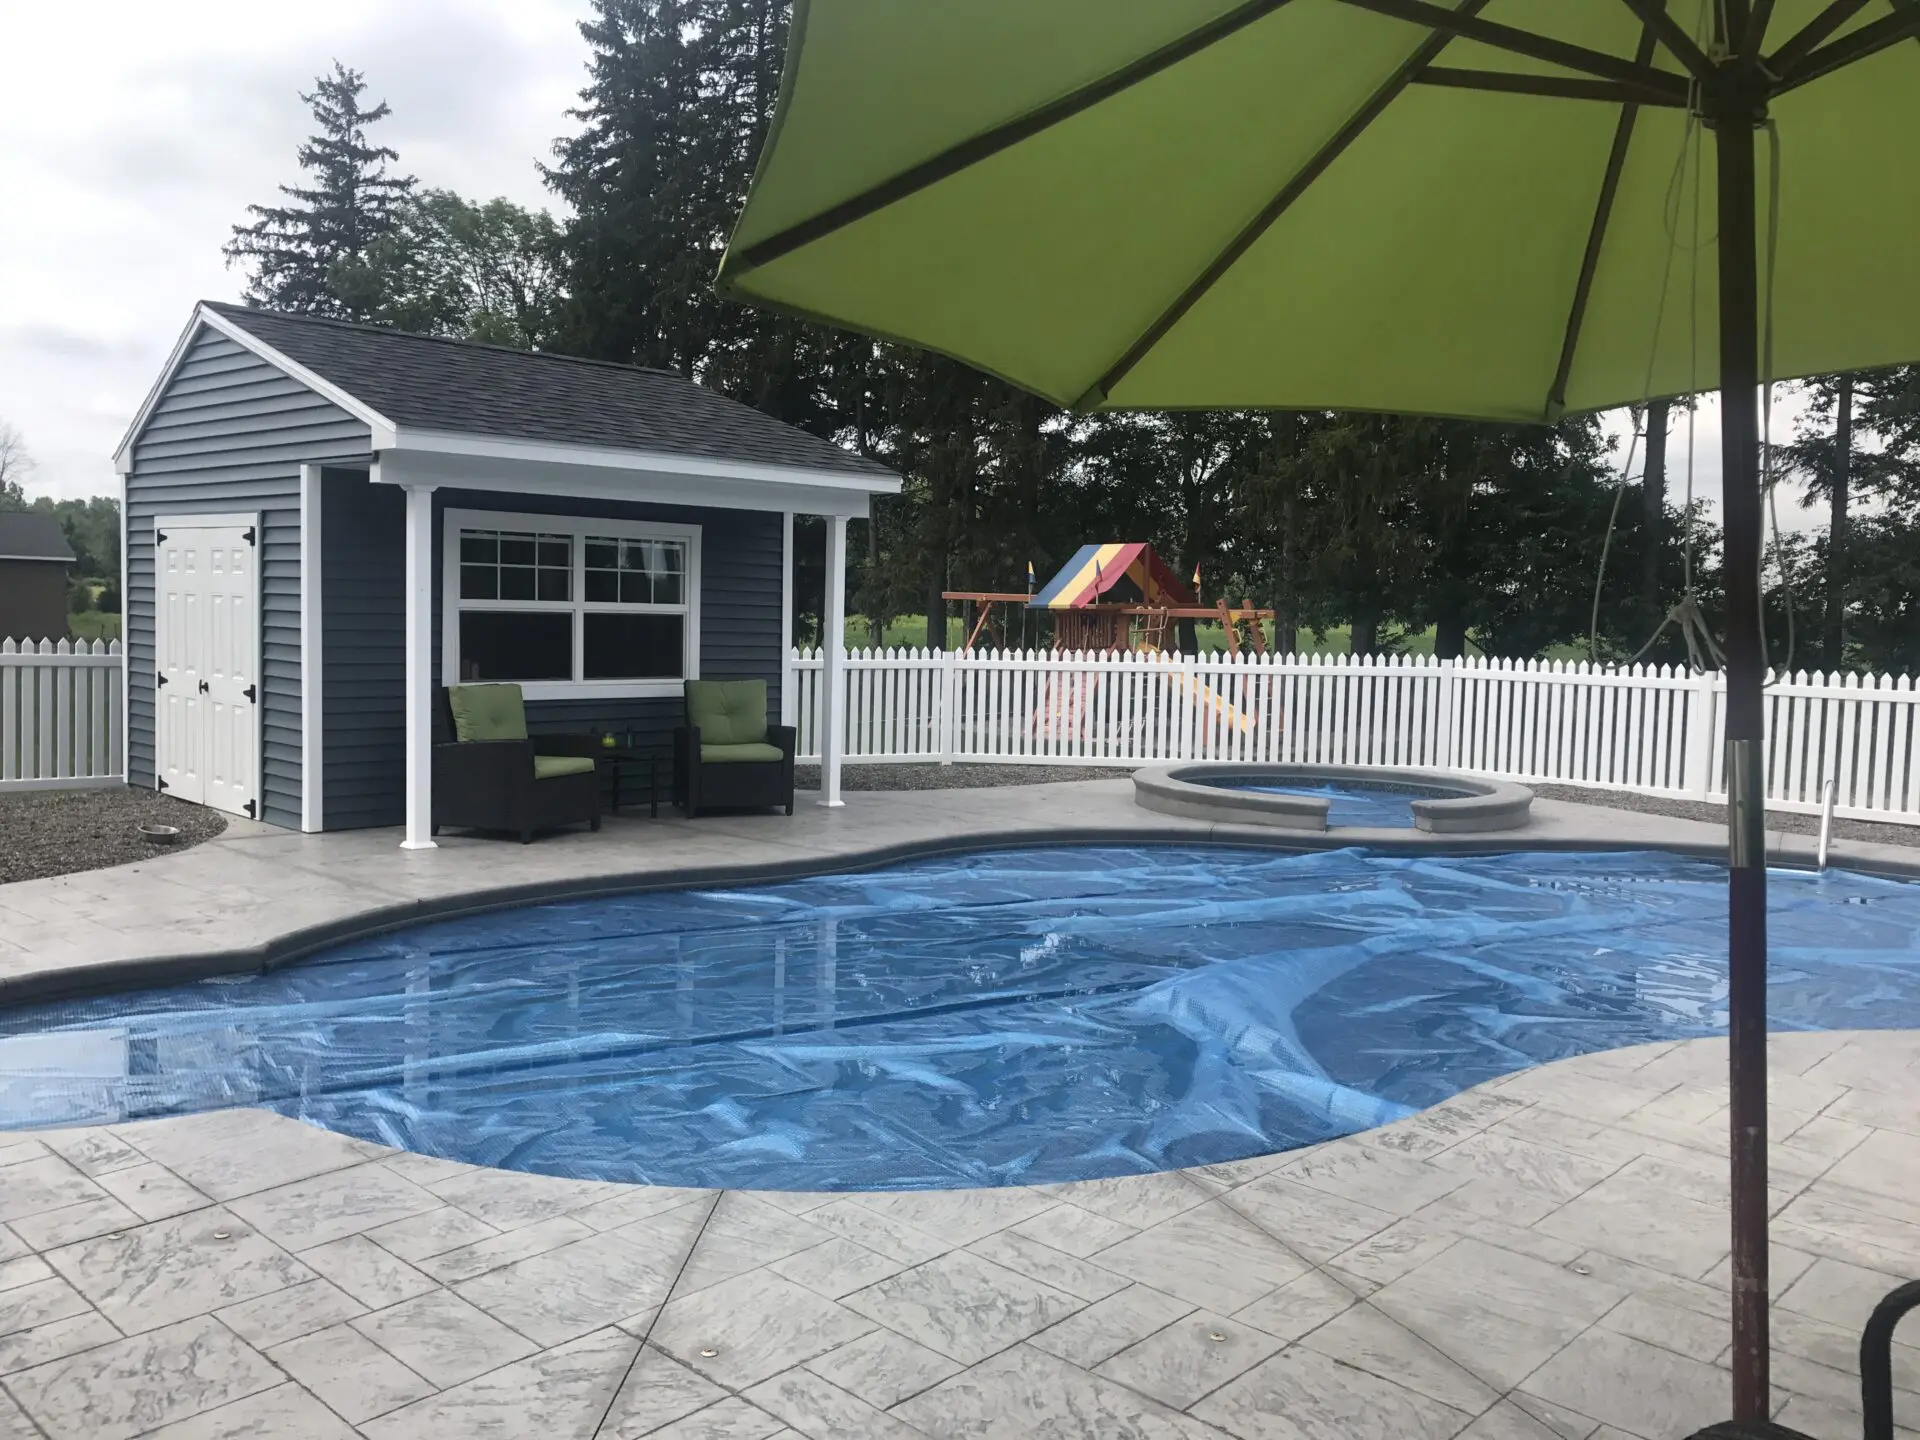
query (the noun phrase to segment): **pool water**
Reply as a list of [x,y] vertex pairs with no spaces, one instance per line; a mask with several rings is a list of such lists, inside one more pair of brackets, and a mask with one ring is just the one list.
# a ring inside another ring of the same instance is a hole
[[[1295,1147],[1386,1122],[1506,1071],[1601,1048],[1714,1034],[1724,1028],[1724,871],[1661,853],[1399,858],[1349,850],[1295,856],[1247,849],[1044,848],[981,854],[749,888],[652,893],[551,904],[422,926],[349,945],[278,972],[0,1011],[0,1126],[88,1123],[252,1104],[425,1154],[564,1176],[746,1188],[879,1189],[1032,1183],[1148,1172]],[[1920,886],[1832,872],[1775,876],[1770,1000],[1776,1028],[1920,1026]]]
[[1414,828],[1411,801],[1440,797],[1443,792],[1431,789],[1337,782],[1320,783],[1276,783],[1255,777],[1222,777],[1192,777],[1194,782],[1216,788],[1265,794],[1303,796],[1329,800],[1328,827]]

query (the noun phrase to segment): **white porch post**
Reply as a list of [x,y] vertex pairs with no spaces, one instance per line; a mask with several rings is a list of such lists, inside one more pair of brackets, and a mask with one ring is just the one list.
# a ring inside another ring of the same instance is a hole
[[425,849],[437,846],[432,837],[432,707],[434,678],[432,673],[433,521],[433,485],[409,485],[405,487],[406,507],[406,831],[402,849]]
[[793,665],[794,640],[793,627],[794,605],[794,513],[786,510],[782,515],[782,564],[780,642],[780,691],[781,725],[798,726],[797,675]]
[[826,562],[821,631],[821,704],[820,709],[821,805],[841,807],[841,766],[845,726],[845,592],[848,519],[845,515],[826,516]]

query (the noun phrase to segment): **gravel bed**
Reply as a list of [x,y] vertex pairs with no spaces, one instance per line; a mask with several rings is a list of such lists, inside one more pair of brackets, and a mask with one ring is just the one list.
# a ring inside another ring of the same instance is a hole
[[[0,795],[0,884],[115,866],[176,851],[221,834],[227,821],[219,812],[146,790],[116,789],[36,791]],[[158,847],[141,838],[136,827],[142,823],[172,824],[182,832],[172,845]]]
[[[1554,801],[1583,804],[1726,825],[1728,809],[1724,804],[1559,785],[1543,784],[1529,786],[1538,797]],[[1831,835],[1836,839],[1920,848],[1920,826],[1861,821],[1837,818],[1832,823]],[[1816,815],[1768,811],[1767,826],[1769,830],[1817,837],[1821,820]]]
[[[1133,772],[1126,766],[1019,765],[910,763],[906,764],[844,764],[842,770],[842,791],[921,791],[949,789],[984,788],[1120,778]],[[819,766],[802,764],[795,767],[796,789],[819,789]]]

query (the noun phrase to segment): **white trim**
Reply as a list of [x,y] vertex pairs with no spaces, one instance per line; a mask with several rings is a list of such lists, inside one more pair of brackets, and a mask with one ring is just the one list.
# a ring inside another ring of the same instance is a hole
[[841,769],[845,740],[846,693],[845,594],[848,522],[845,516],[826,516],[825,576],[821,622],[822,692],[820,740],[820,804],[827,807],[841,807]]
[[498,496],[504,505],[562,498],[645,503],[772,513],[788,510],[809,514],[843,513],[856,518],[868,515],[871,497],[864,492],[727,477],[704,477],[670,473],[477,457],[449,457],[426,451],[383,451],[388,484],[425,484]]
[[402,850],[437,849],[432,833],[432,750],[433,680],[431,659],[432,613],[433,486],[410,486],[405,489],[405,700],[406,816]]
[[883,473],[868,474],[818,467],[767,464],[574,443],[539,441],[407,428],[396,431],[390,449],[452,456],[501,460],[522,464],[552,464],[660,474],[696,479],[741,480],[867,495],[899,493],[902,483],[899,477]]
[[313,834],[323,829],[324,764],[323,649],[322,617],[323,471],[320,465],[304,464],[300,468],[300,631],[302,790],[301,799],[301,831]]
[[113,456],[116,470],[123,475],[130,472],[132,448],[191,347],[201,326],[209,327],[257,356],[370,427],[372,450],[390,448],[395,442],[396,425],[364,402],[286,356],[242,327],[200,303]]
[[[153,565],[154,582],[153,683],[154,708],[153,731],[155,790],[162,775],[162,759],[158,735],[160,702],[158,625],[161,617],[159,548],[161,533],[200,528],[251,528],[253,532],[255,606],[252,667],[252,682],[255,688],[252,766],[254,821],[265,824],[264,769],[264,715],[268,690],[264,674],[264,534],[260,512],[208,512],[158,513],[154,516]],[[123,653],[129,649],[125,637],[126,600],[123,592]]]
[[781,723],[790,726],[796,723],[795,674],[792,663],[795,642],[793,634],[794,600],[794,512],[782,512],[782,556],[780,662],[781,684],[780,693]]
[[[129,591],[129,553],[130,523],[128,515],[128,488],[125,476],[119,476],[121,644],[120,773],[123,783],[131,785],[130,755],[131,743],[131,605]],[[154,719],[157,732],[158,695],[156,686],[154,701]],[[158,776],[157,743],[155,749],[155,778]],[[157,590],[154,623],[157,629]]]
[[[696,524],[520,511],[486,511],[448,508],[442,514],[441,608],[442,612],[440,684],[459,685],[459,619],[463,602],[473,608],[534,612],[570,612],[575,618],[572,656],[574,679],[520,682],[524,699],[531,701],[676,697],[683,694],[684,680],[700,678],[701,636],[702,527]],[[637,680],[587,680],[583,678],[582,618],[587,612],[645,612],[636,607],[585,600],[583,540],[589,535],[680,540],[687,545],[686,602],[680,607],[659,607],[651,612],[684,616],[683,676]],[[459,597],[459,531],[470,526],[568,535],[572,541],[573,599],[566,602],[513,601],[462,602]]]

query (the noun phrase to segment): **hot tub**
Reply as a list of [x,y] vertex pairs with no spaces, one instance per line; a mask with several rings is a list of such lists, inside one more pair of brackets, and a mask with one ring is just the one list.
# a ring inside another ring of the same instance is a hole
[[1332,829],[1410,829],[1446,834],[1515,830],[1528,824],[1532,794],[1523,786],[1436,771],[1266,764],[1191,764],[1142,770],[1135,774],[1136,804],[1153,811],[1185,817],[1320,832]]

